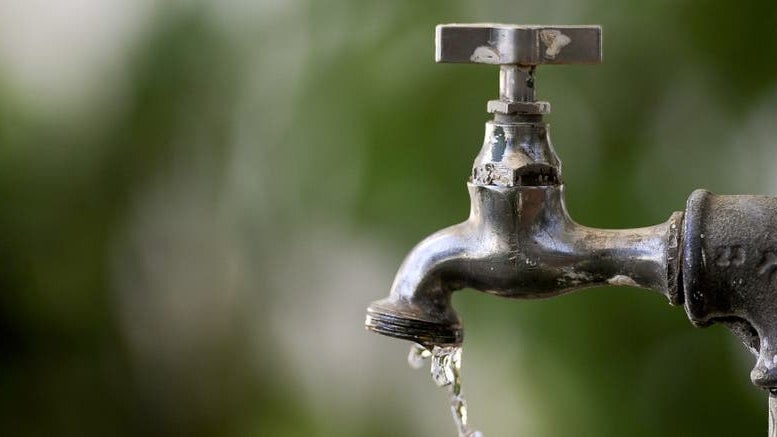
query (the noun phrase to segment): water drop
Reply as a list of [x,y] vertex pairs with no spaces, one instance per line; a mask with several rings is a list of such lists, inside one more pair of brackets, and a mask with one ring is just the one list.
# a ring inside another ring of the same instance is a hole
[[462,348],[458,346],[434,346],[430,352],[427,348],[417,344],[412,347],[408,356],[408,361],[412,368],[423,368],[424,360],[431,357],[431,377],[439,387],[448,387],[451,412],[456,425],[459,437],[484,437],[481,432],[471,429],[468,425],[467,403],[462,395],[461,386],[461,364]]
[[453,384],[453,389],[457,394],[460,390],[459,371],[461,364],[461,347],[443,347],[435,346],[432,351],[432,361],[431,370],[432,378],[438,386],[443,387]]
[[412,369],[421,369],[424,365],[426,360],[430,358],[433,354],[427,348],[419,344],[414,344],[411,348],[408,357],[408,363]]

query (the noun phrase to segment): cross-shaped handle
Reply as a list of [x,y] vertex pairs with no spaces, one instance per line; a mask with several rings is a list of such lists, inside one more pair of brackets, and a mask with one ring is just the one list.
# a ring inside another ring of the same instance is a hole
[[441,24],[436,27],[436,61],[440,63],[472,63],[500,65],[500,89],[499,100],[488,101],[488,111],[492,113],[509,114],[544,114],[550,111],[549,103],[535,101],[534,70],[538,64],[591,64],[600,63],[602,58],[601,39],[601,27],[596,25],[562,26],[516,25],[483,23],[478,24]]
[[544,64],[596,64],[602,61],[601,27],[594,25],[567,26],[543,25],[520,25],[481,23],[477,24],[441,24],[436,27],[436,61],[444,63],[476,63],[504,65],[534,66]]

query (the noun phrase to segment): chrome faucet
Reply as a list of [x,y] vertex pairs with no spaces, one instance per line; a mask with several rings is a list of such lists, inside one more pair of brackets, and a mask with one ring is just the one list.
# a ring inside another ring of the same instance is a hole
[[[732,330],[759,359],[751,373],[752,383],[770,390],[772,410],[777,408],[777,198],[764,196],[724,196],[697,189],[688,200],[685,212],[674,212],[666,222],[651,227],[619,230],[592,229],[574,222],[566,211],[560,161],[552,146],[543,116],[550,112],[550,103],[535,100],[535,68],[545,64],[593,64],[601,62],[601,28],[597,26],[534,26],[490,24],[449,24],[436,27],[436,62],[492,64],[500,66],[499,99],[488,102],[487,109],[495,117],[486,123],[484,142],[467,184],[472,205],[468,220],[430,235],[413,249],[400,267],[387,298],[372,303],[367,310],[366,326],[370,331],[418,343],[426,347],[458,345],[464,340],[461,322],[451,304],[452,292],[467,287],[503,297],[527,299],[547,298],[594,286],[623,285],[658,291],[674,305],[683,305],[692,323],[698,327],[720,322]],[[773,413],[770,417],[770,436],[777,436]]]

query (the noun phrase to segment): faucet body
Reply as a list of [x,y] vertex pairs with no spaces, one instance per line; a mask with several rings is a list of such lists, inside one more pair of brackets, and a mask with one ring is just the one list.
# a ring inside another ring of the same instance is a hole
[[665,223],[643,228],[616,230],[590,228],[573,222],[566,210],[560,160],[553,149],[543,117],[550,109],[549,103],[535,101],[534,68],[542,64],[591,63],[601,62],[601,29],[597,26],[524,26],[483,24],[479,25],[438,25],[436,61],[500,64],[500,98],[487,104],[495,119],[486,123],[485,139],[468,181],[471,209],[468,220],[435,233],[416,246],[401,265],[387,298],[372,303],[367,309],[366,328],[382,334],[413,341],[427,347],[457,345],[463,341],[462,325],[451,304],[451,294],[460,288],[471,288],[502,297],[526,299],[549,298],[592,286],[623,285],[658,291],[674,305],[683,305],[693,325],[723,324],[742,340],[758,360],[750,375],[754,385],[770,390],[770,436],[777,437],[777,197],[716,195],[700,189],[690,195],[684,212],[674,212]]

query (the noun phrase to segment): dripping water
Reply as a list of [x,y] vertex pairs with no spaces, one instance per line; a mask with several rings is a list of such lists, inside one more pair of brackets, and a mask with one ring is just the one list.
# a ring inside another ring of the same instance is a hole
[[482,433],[472,429],[468,426],[467,405],[461,391],[461,362],[462,348],[458,346],[434,346],[431,351],[422,345],[414,344],[411,348],[408,358],[408,362],[412,368],[419,369],[423,367],[425,360],[431,358],[431,377],[439,387],[448,387],[451,412],[458,431],[458,437],[483,437]]

